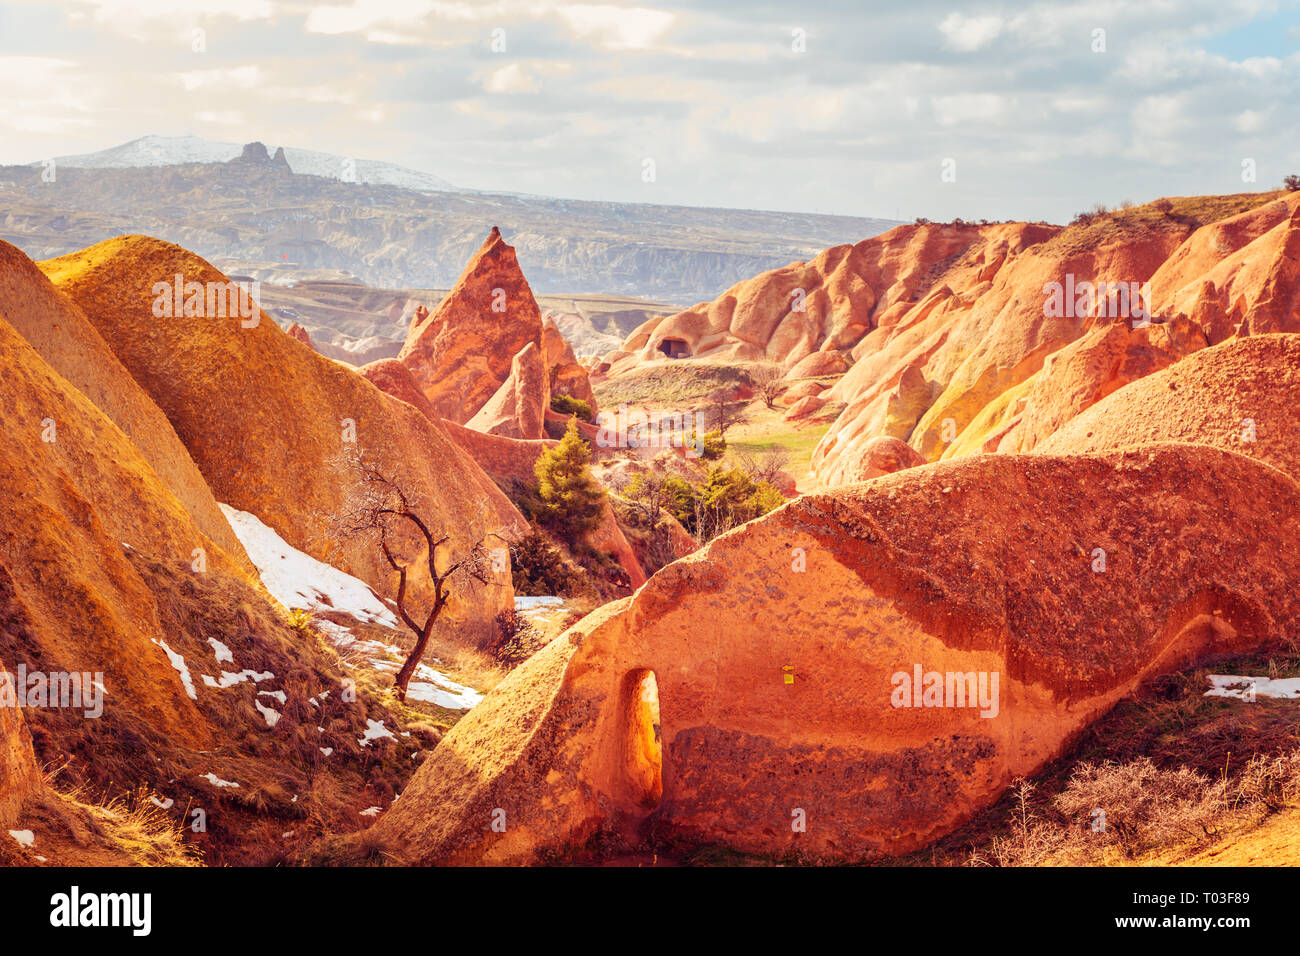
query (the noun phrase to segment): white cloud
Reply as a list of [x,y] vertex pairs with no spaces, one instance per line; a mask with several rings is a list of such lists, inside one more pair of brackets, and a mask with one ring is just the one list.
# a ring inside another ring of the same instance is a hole
[[961,52],[973,52],[987,45],[1001,35],[1004,24],[1002,18],[996,15],[982,16],[968,16],[955,12],[948,15],[939,25],[939,30],[943,34],[946,47]]
[[541,89],[537,78],[523,69],[519,63],[512,63],[492,72],[488,77],[484,85],[487,91],[495,93],[536,93]]
[[256,65],[251,65],[228,69],[215,69],[188,71],[177,74],[186,92],[211,89],[222,90],[250,90],[258,87],[262,79],[262,73]]
[[[360,33],[381,25],[417,24],[435,10],[435,4],[429,0],[365,0],[351,5],[321,5],[312,7],[306,21],[306,30],[310,33],[331,34]],[[379,31],[376,35],[385,36],[390,35]]]
[[953,95],[933,97],[931,102],[937,122],[945,127],[968,122],[986,123],[999,119],[1003,114],[1006,107],[1006,100],[1001,95],[981,93],[965,93]]
[[1257,132],[1264,128],[1268,111],[1244,110],[1235,117],[1233,124],[1238,131],[1244,133],[1252,133]]
[[586,41],[592,41],[611,51],[647,49],[674,24],[677,16],[670,12],[644,8],[632,8],[601,4],[575,4],[557,7],[557,11],[577,38]]

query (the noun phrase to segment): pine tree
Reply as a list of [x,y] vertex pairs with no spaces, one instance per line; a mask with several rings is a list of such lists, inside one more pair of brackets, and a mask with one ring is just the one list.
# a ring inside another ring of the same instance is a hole
[[599,524],[601,508],[604,492],[588,468],[590,449],[587,443],[580,438],[576,417],[571,419],[565,434],[558,446],[543,453],[536,462],[534,469],[538,484],[538,497],[541,503],[540,518],[546,523],[575,537]]

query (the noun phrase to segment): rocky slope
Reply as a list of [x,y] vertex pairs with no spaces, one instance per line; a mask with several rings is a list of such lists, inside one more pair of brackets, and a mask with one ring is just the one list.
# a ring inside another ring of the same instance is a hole
[[[391,749],[361,746],[368,720],[388,719],[382,708],[363,695],[349,703],[337,658],[317,641],[286,627],[281,610],[243,566],[206,536],[123,431],[57,372],[5,321],[0,321],[0,361],[5,369],[0,406],[0,499],[6,506],[0,535],[0,661],[25,672],[26,719],[38,763],[61,768],[60,783],[113,799],[143,786],[186,827],[202,816],[204,829],[191,831],[216,863],[266,859],[267,846],[311,805],[320,812],[318,822],[337,827],[356,812],[352,802],[393,776]],[[17,723],[6,715],[6,759],[19,789],[30,773]],[[77,675],[78,696],[33,698],[41,686],[63,686],[67,675]],[[325,764],[320,747],[332,747],[337,758]]]
[[[1296,261],[1289,251],[1300,195],[1248,194],[1161,202],[1115,213],[1099,222],[1075,226],[989,263],[991,251],[953,267],[916,302],[898,306],[902,316],[871,331],[853,350],[854,365],[823,398],[847,404],[814,453],[812,470],[823,487],[852,481],[867,443],[881,434],[905,440],[927,460],[990,451],[1028,451],[1064,423],[1116,389],[1179,360],[1240,327],[1243,332],[1296,330],[1300,323],[1295,307]],[[1050,291],[1086,283],[1116,283],[1133,290],[1150,281],[1147,309],[1153,324],[1145,326],[1132,299],[1123,315],[1123,299],[1081,298],[1059,315],[1048,306]]]
[[201,531],[251,571],[242,549],[219,510],[214,496],[166,417],[131,376],[81,310],[53,287],[41,270],[16,248],[0,241],[0,316],[31,344],[46,362],[125,432],[169,490],[183,504]]
[[[257,516],[294,547],[360,577],[385,596],[395,597],[396,579],[376,546],[364,540],[332,540],[325,529],[355,484],[355,476],[331,463],[356,449],[404,481],[416,499],[428,503],[427,519],[450,535],[455,549],[463,551],[489,532],[513,537],[524,525],[516,509],[435,422],[403,402],[395,401],[350,369],[329,360],[285,334],[259,311],[252,317],[156,316],[154,285],[178,275],[205,288],[223,286],[228,278],[197,256],[171,244],[143,237],[123,237],[41,265],[57,287],[79,305],[133,376],[166,415],[219,501]],[[459,626],[467,634],[488,626],[492,617],[512,601],[507,571],[496,572],[488,582],[465,581],[446,612],[446,628]],[[418,599],[427,587],[427,574],[411,580],[412,594]]]

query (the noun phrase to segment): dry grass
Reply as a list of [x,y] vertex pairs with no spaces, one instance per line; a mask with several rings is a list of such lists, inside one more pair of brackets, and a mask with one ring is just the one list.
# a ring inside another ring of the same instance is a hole
[[[1084,732],[1071,750],[1032,781],[1017,781],[993,807],[929,849],[898,861],[906,865],[1140,865],[1181,862],[1230,842],[1248,848],[1254,832],[1277,815],[1300,813],[1300,717],[1293,702],[1261,699],[1252,703],[1205,697],[1207,670],[1195,669],[1155,680]],[[1288,675],[1300,670],[1294,644],[1221,663],[1214,672]]]
[[1141,205],[1133,205],[1112,210],[1097,206],[1081,215],[1079,220],[1039,247],[1043,255],[1068,255],[1086,251],[1117,241],[1158,231],[1174,230],[1188,234],[1200,227],[1250,210],[1285,195],[1282,190],[1264,192],[1165,198]]

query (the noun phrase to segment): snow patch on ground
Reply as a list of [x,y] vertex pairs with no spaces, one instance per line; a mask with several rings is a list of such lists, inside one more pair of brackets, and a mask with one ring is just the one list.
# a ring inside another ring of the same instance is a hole
[[514,599],[516,611],[524,611],[538,608],[559,606],[563,603],[563,599],[556,596],[516,596]]
[[367,718],[367,728],[362,738],[358,740],[359,745],[366,748],[372,740],[384,738],[396,739],[395,735],[389,730],[384,727],[384,720],[377,721]]
[[365,816],[377,816],[382,812],[382,808],[377,806],[373,806],[359,812],[360,815]]
[[1241,699],[1250,699],[1252,687],[1254,698],[1296,699],[1300,697],[1300,678],[1269,679],[1271,678],[1233,675],[1207,675],[1213,687],[1203,695]]
[[[443,674],[422,663],[417,666],[407,689],[407,699],[431,703],[444,708],[456,710],[469,710],[483,700],[483,695],[472,688],[453,682]],[[380,659],[372,659],[371,664],[376,670],[386,673],[395,673],[400,668],[395,663]]]
[[203,775],[210,783],[219,788],[230,787],[238,788],[240,786],[238,783],[224,780],[218,777],[213,773],[208,773]]
[[151,639],[151,641],[162,648],[166,654],[173,667],[179,674],[187,694],[192,700],[197,700],[197,693],[189,670],[183,657],[170,649],[166,642],[160,639]]
[[208,643],[212,646],[217,664],[227,662],[234,663],[233,655],[228,646],[214,638],[209,638]]
[[33,845],[35,836],[32,830],[9,830],[9,835],[15,839],[19,844],[25,847],[29,847]]
[[[256,567],[267,590],[286,607],[321,612],[336,611],[346,613],[362,623],[381,625],[395,630],[400,627],[397,617],[365,583],[295,549],[255,516],[224,504],[220,507]],[[459,684],[433,668],[420,663],[408,687],[407,698],[455,710],[467,710],[477,705],[484,696],[471,687]],[[361,640],[348,627],[325,619],[312,622],[336,647],[366,654],[377,671],[394,674],[408,653],[398,645],[378,640]],[[516,606],[548,611],[564,602],[556,597],[516,598]],[[220,685],[205,675],[203,680],[210,686],[230,686],[245,677],[223,672]],[[315,697],[310,702],[319,707]]]
[[260,700],[254,700],[254,704],[259,713],[261,713],[265,720],[268,727],[275,727],[281,718],[281,714],[274,709],[264,705]]
[[360,621],[397,628],[399,623],[396,617],[365,583],[290,546],[271,528],[254,515],[221,503],[221,509],[252,561],[268,591],[287,608],[317,611],[338,611],[346,613]]
[[217,688],[227,688],[251,679],[255,683],[274,678],[274,672],[258,672],[247,669],[238,673],[234,673],[226,671],[221,671],[221,677],[219,681],[204,673],[203,678],[205,686]]

